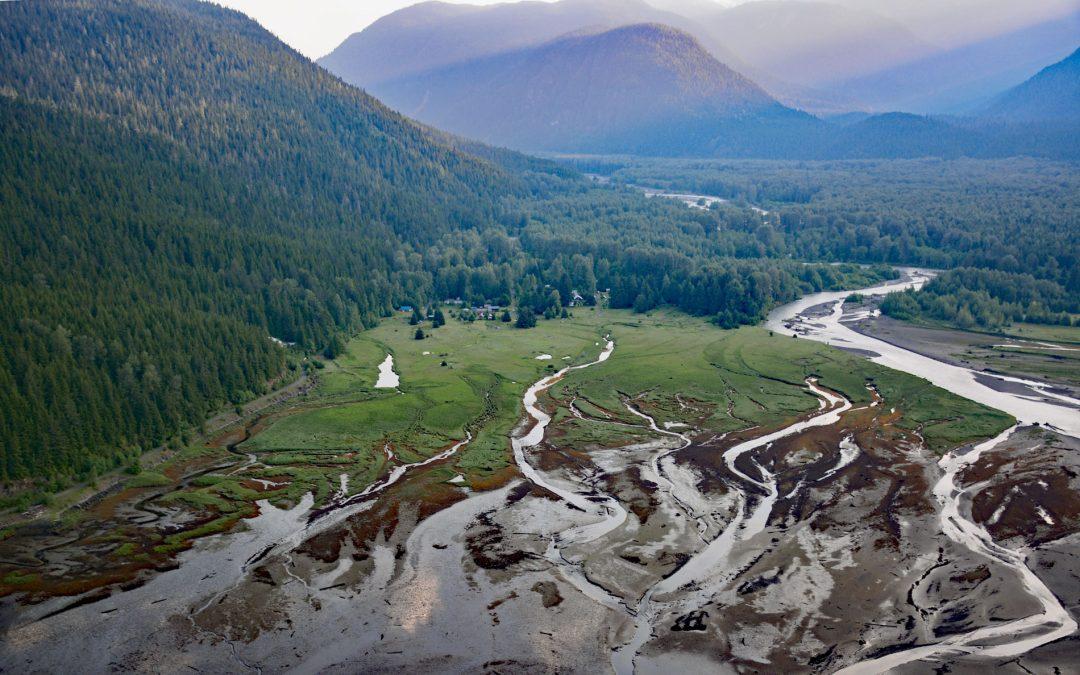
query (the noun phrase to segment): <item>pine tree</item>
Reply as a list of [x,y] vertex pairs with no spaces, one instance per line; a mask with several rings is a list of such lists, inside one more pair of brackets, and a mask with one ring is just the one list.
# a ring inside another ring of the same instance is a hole
[[518,309],[518,316],[515,324],[518,329],[526,329],[535,327],[537,322],[536,316],[532,310],[526,306]]

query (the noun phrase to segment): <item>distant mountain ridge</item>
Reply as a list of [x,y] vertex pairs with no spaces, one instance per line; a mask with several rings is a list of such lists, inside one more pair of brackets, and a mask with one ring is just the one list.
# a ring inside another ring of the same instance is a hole
[[563,37],[540,46],[490,56],[374,85],[370,91],[393,107],[433,126],[488,142],[529,150],[609,152],[636,152],[646,154],[693,154],[760,144],[762,126],[786,132],[788,126],[812,128],[819,122],[810,116],[783,106],[756,84],[714,59],[692,35],[659,24],[637,24],[598,33]]
[[895,113],[840,118],[830,123],[782,104],[751,80],[715,59],[695,37],[672,27],[650,23],[599,31],[582,30],[536,46],[510,50],[374,84],[369,90],[390,106],[429,125],[484,142],[524,151],[697,157],[840,158],[1003,156],[1021,154],[1069,158],[1080,154],[1072,130],[1056,125],[1031,130],[1008,119],[954,118]]
[[822,100],[827,107],[840,105],[831,95],[773,77],[743,60],[714,35],[710,27],[716,16],[724,7],[715,3],[702,3],[694,14],[685,14],[658,8],[643,0],[560,0],[556,2],[526,1],[482,6],[429,1],[409,6],[385,16],[361,31],[350,36],[317,62],[351,84],[366,88],[385,81],[482,57],[542,44],[556,38],[580,31],[596,32],[639,23],[658,23],[676,28],[692,35],[717,59],[737,71],[767,84],[770,91],[780,92],[793,100]]
[[1045,68],[1029,79],[995,99],[984,112],[986,116],[1016,120],[1080,120],[1080,47],[1061,61]]
[[1080,10],[1072,15],[998,35],[973,43],[927,55],[920,59],[839,83],[840,87],[871,110],[900,110],[957,114],[970,114],[986,107],[989,101],[1006,90],[1021,83],[1042,68],[1068,55],[1075,47],[1080,31]]
[[[693,25],[692,21],[677,14],[657,9],[643,0],[564,0],[557,2],[525,1],[510,4],[474,5],[431,1],[414,4],[383,17],[361,31],[350,36],[331,52],[318,60],[321,65],[355,86],[370,87],[381,82],[503,52],[539,45],[559,37],[582,30],[597,32],[634,23],[661,23],[686,30]],[[721,55],[728,61],[736,61],[733,55],[721,48]]]
[[880,3],[828,2],[805,0],[759,0],[728,7],[716,2],[648,2],[641,0],[562,0],[555,2],[526,1],[478,6],[426,1],[392,13],[352,36],[318,62],[353,85],[364,87],[505,52],[538,46],[558,37],[581,31],[598,32],[636,23],[661,23],[693,35],[717,60],[754,81],[785,105],[821,114],[900,110],[923,113],[956,113],[970,110],[1067,53],[1080,26],[1080,12],[1028,23],[1004,22],[995,34],[957,30],[952,33],[969,35],[967,42],[945,40],[941,32],[913,22],[919,11],[903,12],[906,23],[889,17],[897,13]]

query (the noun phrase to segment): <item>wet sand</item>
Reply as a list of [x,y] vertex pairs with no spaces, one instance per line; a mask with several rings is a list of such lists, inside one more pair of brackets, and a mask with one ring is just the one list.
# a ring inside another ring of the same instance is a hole
[[924,327],[883,316],[876,316],[850,322],[849,327],[857,332],[952,365],[984,371],[983,383],[1015,393],[1022,393],[1020,388],[997,376],[1004,375],[1045,381],[1057,391],[1073,398],[1080,398],[1080,381],[1074,377],[1079,368],[1069,367],[1078,358],[1071,352],[1049,350],[1044,343],[1036,343],[1020,338],[989,335],[964,331]]
[[[818,410],[784,424],[723,435],[710,430],[682,398],[668,403],[686,413],[687,427],[658,427],[645,398],[627,392],[623,411],[582,413],[571,400],[551,399],[548,386],[575,373],[568,369],[534,384],[522,403],[526,413],[509,440],[519,468],[485,490],[432,475],[439,458],[390,474],[363,499],[344,498],[317,509],[310,496],[288,511],[260,503],[260,513],[232,533],[204,538],[180,557],[179,568],[151,576],[137,589],[24,606],[5,598],[0,658],[15,670],[83,670],[363,672],[388,670],[538,672],[833,672],[893,655],[901,672],[997,667],[1007,660],[1034,667],[1080,668],[1072,637],[1046,641],[1053,627],[1031,618],[1050,613],[1052,597],[1075,613],[1080,513],[1080,441],[1030,425],[973,449],[960,448],[943,461],[924,447],[916,430],[904,429],[887,399],[858,407],[810,380],[805,387],[822,402]],[[617,425],[634,439],[618,447],[566,444],[565,424]],[[937,648],[944,641],[971,647],[988,627],[994,640],[966,653]],[[618,345],[609,344],[589,367],[618,358]],[[826,326],[834,315],[827,310],[809,321]],[[578,412],[555,419],[556,406]]]

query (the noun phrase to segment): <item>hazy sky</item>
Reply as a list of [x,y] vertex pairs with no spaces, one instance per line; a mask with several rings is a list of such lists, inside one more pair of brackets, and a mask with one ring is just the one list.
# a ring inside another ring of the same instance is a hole
[[[242,11],[258,21],[284,41],[310,58],[317,58],[326,54],[352,33],[359,31],[375,20],[398,9],[417,3],[420,0],[213,0],[218,4]],[[459,4],[497,4],[506,0],[447,0]]]
[[[947,47],[1077,11],[1080,0],[826,0],[831,2],[874,11],[901,21],[931,44]],[[299,51],[314,59],[325,55],[352,33],[359,31],[380,17],[403,7],[415,4],[420,0],[213,0],[220,4],[245,12]],[[657,0],[654,4],[670,8],[685,3],[693,7],[712,1],[722,6],[740,4],[750,0]],[[444,0],[450,2],[487,5],[516,0]]]

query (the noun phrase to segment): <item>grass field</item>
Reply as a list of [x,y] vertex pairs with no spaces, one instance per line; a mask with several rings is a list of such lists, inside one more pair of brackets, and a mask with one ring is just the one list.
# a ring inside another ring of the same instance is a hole
[[1002,333],[1026,339],[1052,342],[1064,344],[1080,345],[1080,327],[1074,326],[1070,327],[1049,325],[1022,323],[1016,323],[1002,329]]
[[[692,422],[718,433],[757,425],[772,426],[817,407],[817,399],[807,391],[803,381],[811,376],[859,404],[872,399],[866,384],[873,382],[888,404],[903,412],[902,426],[921,429],[928,444],[937,450],[995,434],[1011,423],[1011,417],[950,394],[920,379],[878,366],[857,356],[807,340],[799,340],[773,335],[758,326],[722,331],[698,319],[679,314],[659,312],[647,317],[618,313],[610,326],[617,343],[615,354],[604,364],[575,373],[553,389],[552,396],[564,400],[578,396],[577,406],[586,411],[581,399],[625,420],[634,421],[623,406],[622,397],[640,397],[659,422]],[[709,414],[703,422],[700,417],[703,411]]]
[[[270,412],[252,427],[252,437],[236,446],[246,459],[229,453],[226,447],[245,437],[243,428],[234,428],[212,445],[192,444],[163,465],[129,478],[124,498],[134,501],[153,497],[161,507],[180,507],[197,513],[189,528],[170,532],[128,524],[90,531],[87,542],[108,548],[111,563],[136,569],[160,564],[201,536],[223,532],[254,513],[261,498],[286,508],[311,491],[317,504],[325,504],[347,484],[346,494],[354,494],[386,474],[390,465],[385,448],[393,448],[395,464],[429,457],[472,433],[475,439],[447,462],[431,465],[415,489],[461,475],[477,490],[499,484],[511,476],[510,432],[522,417],[521,395],[537,379],[565,366],[595,360],[608,333],[617,343],[611,359],[587,369],[573,371],[546,394],[543,404],[555,410],[551,431],[561,448],[621,447],[652,437],[624,407],[628,399],[663,422],[692,424],[696,433],[719,433],[757,426],[776,427],[818,407],[818,400],[807,391],[805,378],[812,376],[861,405],[871,400],[870,382],[901,415],[898,425],[917,430],[935,451],[996,434],[1012,422],[1010,417],[952,395],[925,382],[815,342],[781,337],[756,326],[724,331],[700,319],[663,311],[642,315],[600,308],[579,311],[570,319],[541,321],[536,328],[521,331],[501,322],[463,323],[453,319],[438,329],[423,326],[430,337],[419,341],[404,317],[393,317],[350,341],[346,352],[321,370],[317,389]],[[391,353],[401,382],[397,389],[375,389],[378,365]],[[35,582],[19,578],[0,585],[0,593]],[[609,418],[633,422],[634,427],[595,421]],[[585,419],[572,418],[570,403]]]
[[[580,309],[571,319],[541,321],[535,329],[519,330],[498,321],[461,322],[453,319],[435,330],[425,323],[426,340],[417,340],[405,317],[397,316],[349,341],[346,352],[323,369],[318,389],[237,448],[258,458],[259,464],[239,475],[214,474],[198,479],[165,498],[231,517],[257,497],[283,504],[295,503],[309,489],[320,503],[340,489],[340,475],[345,474],[352,494],[385,474],[388,461],[385,448],[392,448],[396,461],[413,462],[429,457],[471,434],[475,436],[441,472],[463,474],[473,484],[483,485],[512,462],[508,435],[522,415],[520,399],[526,387],[547,373],[596,358],[608,333],[616,342],[615,352],[606,363],[572,373],[550,391],[558,422],[566,417],[570,400],[587,417],[608,417],[639,423],[623,406],[632,397],[660,422],[688,423],[703,431],[719,433],[755,426],[774,426],[817,408],[817,399],[806,390],[805,379],[812,376],[858,403],[869,402],[871,380],[889,404],[902,412],[901,426],[919,430],[932,448],[939,450],[996,433],[1011,421],[1008,417],[952,395],[912,376],[884,369],[858,357],[810,341],[785,338],[753,326],[725,332],[701,319],[664,311],[639,316],[626,310]],[[637,432],[570,420],[560,426],[562,441],[578,447],[633,443]],[[375,388],[378,365],[391,353],[401,381],[397,389]],[[282,486],[263,493],[253,493],[249,478],[276,481]],[[161,476],[138,477],[134,482],[161,485]]]
[[[528,384],[563,366],[593,359],[600,351],[599,343],[613,312],[604,309],[580,310],[573,319],[542,321],[535,329],[519,330],[499,321],[461,322],[453,319],[435,330],[425,323],[426,340],[414,340],[415,329],[402,317],[395,317],[351,340],[346,353],[325,369],[317,395],[299,411],[284,418],[240,447],[256,453],[323,454],[379,455],[388,441],[402,460],[413,461],[433,455],[472,432],[476,438],[459,453],[457,464],[464,474],[488,474],[506,466],[509,432],[519,417],[521,396]],[[388,353],[393,355],[400,382],[398,389],[375,389],[379,364]],[[535,358],[543,353],[553,356],[548,361]]]
[[[718,433],[752,426],[776,424],[816,408],[818,400],[805,389],[804,380],[811,375],[860,404],[871,400],[867,384],[871,379],[889,403],[904,412],[904,426],[921,428],[928,443],[937,449],[993,434],[1008,424],[1008,417],[951,395],[916,378],[871,364],[864,359],[806,340],[785,339],[753,326],[725,332],[702,320],[671,312],[655,312],[647,316],[616,310],[580,310],[572,319],[543,321],[533,330],[518,330],[500,322],[450,323],[428,332],[427,340],[413,340],[414,328],[398,316],[351,341],[347,352],[326,370],[315,398],[240,447],[263,456],[281,453],[295,462],[310,454],[321,460],[349,455],[348,463],[381,455],[387,441],[406,462],[427,457],[465,437],[467,428],[477,436],[457,458],[457,469],[467,475],[488,474],[506,466],[509,460],[508,434],[521,415],[520,397],[527,386],[547,372],[595,358],[603,335],[610,333],[617,343],[614,355],[604,364],[573,373],[551,390],[552,397],[564,402],[576,396],[581,410],[634,421],[622,404],[623,396],[641,397],[660,422],[694,422]],[[389,352],[401,379],[399,389],[374,389],[379,365]],[[711,411],[707,419],[701,421],[699,410]],[[551,360],[535,359],[549,353]]]

